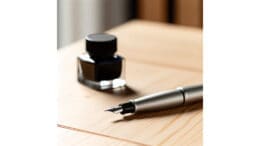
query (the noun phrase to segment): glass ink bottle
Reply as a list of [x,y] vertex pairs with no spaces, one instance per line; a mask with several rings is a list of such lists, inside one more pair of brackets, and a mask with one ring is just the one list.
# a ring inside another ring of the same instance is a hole
[[77,65],[78,65],[77,69],[78,81],[93,88],[102,90],[115,88],[125,86],[126,83],[124,77],[124,63],[125,59],[120,56],[115,54],[117,50],[117,39],[115,36],[107,34],[90,34],[85,38],[86,46],[86,51],[88,52],[77,57]]

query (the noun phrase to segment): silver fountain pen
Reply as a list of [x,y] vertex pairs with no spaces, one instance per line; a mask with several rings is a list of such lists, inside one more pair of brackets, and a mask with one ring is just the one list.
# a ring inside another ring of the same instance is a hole
[[125,103],[119,104],[119,105],[105,110],[105,111],[109,111],[115,113],[125,114],[130,113],[144,112],[149,111],[154,111],[172,108],[177,106],[189,104],[198,101],[202,100],[203,92],[203,86],[204,85],[201,84],[197,85],[183,87],[179,87],[174,90],[167,91],[156,93],[138,98],[129,101]]

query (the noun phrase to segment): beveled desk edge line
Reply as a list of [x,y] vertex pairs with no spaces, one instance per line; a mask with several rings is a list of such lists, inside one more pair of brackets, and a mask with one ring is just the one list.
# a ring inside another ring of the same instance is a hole
[[61,124],[57,124],[57,127],[73,131],[80,132],[86,134],[96,135],[97,136],[104,137],[120,141],[128,142],[128,143],[144,146],[151,146],[149,145],[135,141],[131,140],[118,137],[116,137],[104,134],[91,131],[78,128],[73,128],[75,127],[68,126]]

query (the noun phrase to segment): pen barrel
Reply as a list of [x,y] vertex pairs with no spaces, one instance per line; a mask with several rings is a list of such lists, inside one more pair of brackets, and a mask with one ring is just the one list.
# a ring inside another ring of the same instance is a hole
[[145,96],[133,100],[129,100],[135,105],[135,112],[152,111],[153,111],[172,108],[181,105],[188,104],[193,102],[198,101],[202,99],[202,95],[203,89],[202,85],[197,85],[193,86],[189,86],[182,88],[178,88],[175,90],[161,92]]
[[173,91],[167,91],[153,94],[141,97],[137,99],[132,100],[135,106],[135,112],[152,111],[160,110],[165,109],[171,108],[176,106],[184,104],[184,98],[183,93],[179,90],[175,90]]
[[189,104],[194,102],[202,100],[203,92],[203,86],[204,85],[200,84],[199,85],[187,86],[183,88],[182,89],[184,93],[185,100],[185,104]]

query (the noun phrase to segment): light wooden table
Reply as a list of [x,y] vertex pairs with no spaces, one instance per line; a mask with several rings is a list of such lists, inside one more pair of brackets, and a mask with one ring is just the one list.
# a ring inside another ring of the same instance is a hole
[[135,20],[127,23],[108,31],[108,33],[118,36],[118,53],[127,59],[126,68],[127,90],[112,90],[104,92],[97,91],[87,87],[77,82],[76,69],[76,56],[84,52],[85,45],[83,40],[77,42],[69,46],[58,51],[59,63],[59,86],[58,109],[58,117],[59,145],[64,146],[71,145],[94,145],[109,145],[113,146],[120,145],[191,145],[193,146],[202,145],[202,103],[198,103],[188,106],[158,112],[127,116],[115,115],[111,113],[104,112],[105,108],[136,97],[164,90],[176,88],[177,86],[190,85],[202,82],[202,29],[178,26],[167,24]]

